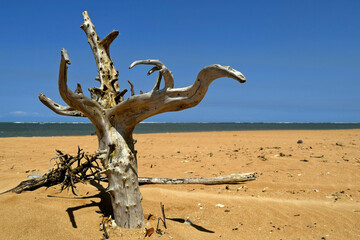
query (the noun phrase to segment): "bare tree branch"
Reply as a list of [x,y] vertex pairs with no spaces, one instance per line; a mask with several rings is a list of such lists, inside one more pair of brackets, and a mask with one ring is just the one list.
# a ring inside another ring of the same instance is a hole
[[67,68],[66,64],[70,64],[70,60],[67,52],[64,48],[61,52],[61,59],[59,73],[59,92],[63,100],[68,104],[70,108],[75,109],[81,112],[91,120],[97,130],[102,131],[103,127],[102,122],[103,122],[102,113],[102,108],[97,102],[93,100],[88,98],[82,94],[77,94],[73,92],[68,88],[67,83]]
[[159,74],[161,74],[156,83],[154,89],[158,90],[160,85],[161,76],[165,77],[164,78],[165,84],[165,89],[174,87],[174,81],[172,73],[161,61],[157,60],[153,60],[149,59],[150,60],[142,60],[134,61],[129,67],[129,69],[133,68],[134,66],[142,64],[147,65],[155,65],[148,73],[148,75],[152,74],[154,72],[159,70]]
[[97,65],[98,75],[99,76],[95,79],[100,81],[101,85],[99,88],[93,88],[89,89],[92,95],[96,95],[96,101],[100,103],[105,109],[112,107],[120,102],[116,102],[124,99],[119,98],[115,98],[119,95],[120,88],[118,82],[118,73],[114,66],[112,59],[110,57],[110,53],[109,48],[114,39],[118,36],[119,32],[114,30],[101,41],[100,38],[97,34],[93,23],[88,15],[87,11],[83,11],[83,17],[84,21],[81,27],[84,31],[87,37],[95,59]]
[[[216,79],[224,77],[232,78],[243,84],[247,80],[242,73],[226,66],[216,64],[204,67],[199,73],[194,84],[184,88],[172,88],[168,89],[166,88],[159,90],[154,90],[144,94],[132,96],[109,111],[107,116],[115,118],[121,118],[121,122],[131,131],[136,124],[147,118],[160,113],[174,111],[178,111],[193,107],[200,103],[204,97],[210,84]],[[140,64],[151,64],[160,65],[158,60],[151,61],[147,60],[145,61],[135,61],[130,67]]]
[[119,32],[115,30],[114,30],[104,38],[100,43],[100,45],[102,45],[106,51],[109,56],[110,56],[110,54],[109,49],[111,44],[116,38],[119,34]]
[[128,82],[131,88],[130,87],[131,95],[132,96],[134,96],[135,95],[134,88],[133,84],[129,81],[131,80],[128,80]]
[[59,104],[58,104],[51,99],[47,97],[43,94],[39,94],[39,100],[46,106],[56,113],[62,115],[67,116],[82,117],[86,117],[83,113],[70,107],[66,106],[66,107]]

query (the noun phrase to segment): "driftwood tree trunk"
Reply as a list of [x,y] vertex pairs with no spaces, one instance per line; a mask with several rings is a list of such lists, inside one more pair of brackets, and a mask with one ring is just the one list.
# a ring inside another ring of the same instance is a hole
[[[102,40],[98,36],[86,10],[83,14],[84,21],[81,27],[85,32],[94,55],[97,66],[98,76],[94,79],[100,82],[100,87],[89,88],[91,99],[84,95],[79,83],[74,93],[67,87],[67,65],[71,65],[67,51],[63,48],[61,55],[58,86],[61,97],[68,106],[61,106],[42,94],[39,94],[39,100],[56,113],[67,116],[88,117],[95,127],[99,145],[97,152],[102,161],[104,172],[108,177],[109,185],[107,189],[111,196],[115,219],[118,226],[125,228],[138,228],[144,226],[144,220],[137,171],[137,161],[136,152],[134,148],[133,131],[136,125],[145,119],[164,112],[183,110],[197,105],[203,98],[211,82],[216,79],[223,77],[233,78],[242,84],[247,79],[239,72],[229,67],[218,65],[205,66],[199,73],[193,85],[183,88],[174,88],[174,80],[171,72],[160,60],[142,60],[133,62],[129,68],[141,64],[154,65],[148,74],[159,71],[158,77],[153,89],[147,93],[135,95],[133,89],[133,85],[129,82],[131,89],[131,96],[124,101],[124,95],[127,89],[121,91],[118,82],[118,72],[115,68],[109,53],[110,44],[118,35],[118,31],[113,31]],[[165,84],[163,89],[158,88],[163,77]]]

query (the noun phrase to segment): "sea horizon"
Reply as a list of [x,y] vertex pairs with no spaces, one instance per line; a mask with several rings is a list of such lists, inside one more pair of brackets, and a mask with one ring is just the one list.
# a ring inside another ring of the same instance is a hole
[[[220,122],[216,121],[212,122],[195,122],[197,121],[191,122],[148,122],[144,121],[146,122],[142,122],[139,124],[150,123],[150,124],[157,123],[206,123],[204,124],[211,123],[244,123],[248,124],[253,123],[264,123],[269,124],[267,123],[286,124],[292,124],[294,123],[299,124],[316,123],[314,124],[322,123],[341,124],[356,124],[360,123],[360,122],[332,122],[330,121],[326,122],[318,121],[300,122],[302,121],[296,122],[279,122],[265,121],[245,122],[238,122],[228,121]],[[75,122],[77,121],[71,122],[55,122],[57,121],[52,122],[48,122],[24,121],[26,122],[16,121],[12,122],[6,121],[0,121],[0,125],[2,123],[18,123],[16,124],[23,123],[50,123],[48,124],[55,123],[64,124],[68,123],[73,124],[93,124],[89,121],[90,122]]]
[[[203,132],[226,131],[249,131],[272,130],[324,130],[347,129],[360,129],[360,123],[356,122],[352,123],[348,122],[343,123],[335,122],[142,122],[137,125],[134,131],[135,134],[158,133],[185,132]],[[95,135],[95,129],[91,122],[0,122],[0,137],[24,137],[47,136],[78,136]]]

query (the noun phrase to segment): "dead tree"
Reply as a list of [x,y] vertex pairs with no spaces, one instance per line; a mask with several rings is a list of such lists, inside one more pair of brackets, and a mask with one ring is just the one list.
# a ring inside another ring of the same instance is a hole
[[[125,101],[124,96],[128,89],[120,90],[118,82],[118,72],[115,68],[109,53],[110,45],[119,33],[114,30],[102,40],[97,34],[86,10],[83,14],[84,23],[80,26],[86,34],[96,62],[98,75],[95,79],[100,82],[100,87],[89,88],[91,98],[84,96],[80,83],[74,93],[67,87],[67,65],[71,65],[67,50],[62,49],[59,73],[58,86],[61,97],[68,106],[62,106],[44,95],[39,93],[39,100],[56,113],[67,116],[87,117],[95,127],[99,145],[97,153],[102,162],[103,168],[109,183],[107,189],[111,196],[115,220],[118,226],[125,228],[138,228],[144,226],[144,220],[137,171],[137,159],[134,147],[133,131],[136,125],[145,119],[160,113],[182,110],[196,106],[204,97],[210,83],[216,79],[224,77],[232,78],[243,84],[247,79],[239,72],[227,66],[217,65],[210,65],[205,67],[199,72],[194,84],[183,88],[174,88],[174,81],[172,73],[160,60],[145,60],[135,61],[130,65],[130,69],[139,64],[154,65],[148,74],[159,71],[157,80],[152,90],[144,94],[134,95],[134,91]],[[164,79],[164,88],[160,89],[160,81]]]

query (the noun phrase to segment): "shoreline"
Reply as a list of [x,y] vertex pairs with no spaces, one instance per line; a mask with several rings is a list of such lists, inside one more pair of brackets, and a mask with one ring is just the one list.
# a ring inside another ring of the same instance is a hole
[[[202,133],[206,134],[207,133],[221,133],[242,132],[275,132],[280,131],[278,132],[293,131],[353,131],[360,130],[360,128],[349,128],[347,129],[268,129],[250,130],[252,129],[246,130],[225,130],[203,131],[180,131],[158,132],[154,132],[138,133],[134,132],[133,135],[142,135],[161,134],[172,134],[193,133]],[[41,136],[6,136],[4,137],[0,136],[0,139],[15,138],[44,138],[65,137],[96,137],[96,134],[90,134],[86,135],[63,135]]]
[[[191,132],[196,132],[245,131],[292,130],[322,130],[345,129],[360,129],[360,123],[141,123],[136,126],[133,134],[154,133]],[[72,123],[46,123],[42,124],[36,123],[0,123],[0,138],[9,137],[22,137],[45,136],[85,136],[90,135],[95,132],[95,129],[91,123],[82,124]]]

